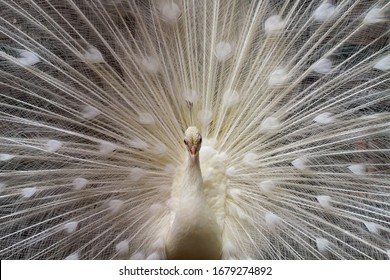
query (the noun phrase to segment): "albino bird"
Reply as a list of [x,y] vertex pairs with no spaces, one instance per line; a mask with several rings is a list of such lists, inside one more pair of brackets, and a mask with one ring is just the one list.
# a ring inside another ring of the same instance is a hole
[[385,0],[330,0],[244,1],[232,0],[202,1],[169,0],[147,1],[125,0],[0,0],[0,259],[390,259],[390,253],[390,3]]
[[184,141],[188,151],[188,159],[183,173],[183,178],[179,179],[179,183],[173,185],[173,192],[172,198],[178,200],[177,205],[173,208],[174,220],[168,234],[166,249],[168,259],[221,259],[221,231],[222,223],[218,225],[214,213],[209,206],[204,193],[203,186],[203,181],[200,167],[199,156],[199,152],[202,140],[200,133],[196,127],[189,127],[186,131]]

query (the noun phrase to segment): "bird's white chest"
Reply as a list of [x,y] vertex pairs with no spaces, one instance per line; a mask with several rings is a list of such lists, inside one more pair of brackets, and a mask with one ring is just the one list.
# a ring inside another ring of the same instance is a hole
[[203,185],[200,169],[196,170],[191,170],[180,180],[179,189],[177,193],[175,206],[172,210],[174,218],[169,231],[166,244],[167,257],[170,259],[219,259],[221,256],[221,230],[216,221],[215,215],[209,206],[203,192]]
[[215,216],[205,201],[196,201],[191,205],[187,204],[182,207],[178,208],[175,214],[175,218],[172,224],[168,238],[167,247],[167,257],[170,259],[219,259],[221,252],[221,231],[216,222]]

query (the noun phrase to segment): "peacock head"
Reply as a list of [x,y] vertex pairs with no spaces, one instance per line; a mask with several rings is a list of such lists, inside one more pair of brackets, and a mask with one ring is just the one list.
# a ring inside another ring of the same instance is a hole
[[184,143],[186,146],[192,161],[195,162],[199,155],[199,151],[201,147],[202,140],[202,136],[197,128],[192,126],[187,129],[185,133],[184,139]]

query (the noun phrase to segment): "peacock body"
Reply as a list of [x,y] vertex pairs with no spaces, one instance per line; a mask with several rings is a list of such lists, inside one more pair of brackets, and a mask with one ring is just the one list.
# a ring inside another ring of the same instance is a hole
[[390,89],[389,2],[361,0],[220,1],[52,0],[0,0],[0,259],[337,259],[390,259]]

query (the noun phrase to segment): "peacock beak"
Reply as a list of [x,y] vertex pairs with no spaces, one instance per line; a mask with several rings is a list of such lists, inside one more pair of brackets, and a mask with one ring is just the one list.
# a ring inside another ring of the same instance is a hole
[[195,161],[197,154],[197,148],[196,146],[192,146],[190,150],[190,155],[193,162],[195,162]]

